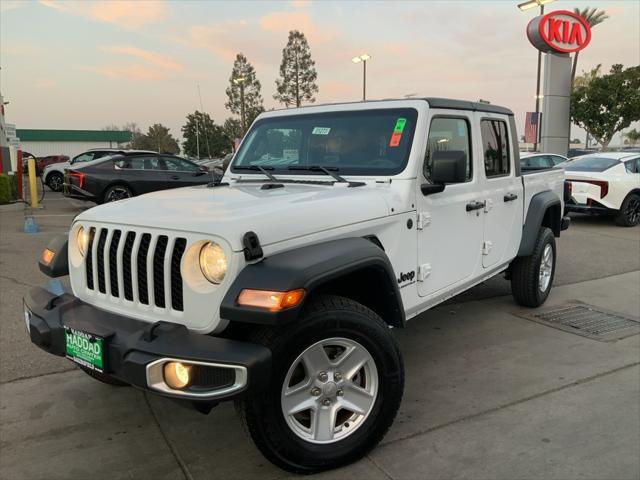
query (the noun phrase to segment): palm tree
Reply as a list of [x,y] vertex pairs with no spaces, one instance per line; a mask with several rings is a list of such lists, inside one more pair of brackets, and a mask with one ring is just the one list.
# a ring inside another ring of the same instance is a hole
[[[609,17],[604,10],[599,10],[596,8],[587,7],[582,10],[574,7],[574,13],[584,18],[590,26],[592,28],[608,19]],[[571,85],[573,89],[573,87],[576,74],[577,64],[579,55],[579,51],[574,54],[572,69],[571,80]]]

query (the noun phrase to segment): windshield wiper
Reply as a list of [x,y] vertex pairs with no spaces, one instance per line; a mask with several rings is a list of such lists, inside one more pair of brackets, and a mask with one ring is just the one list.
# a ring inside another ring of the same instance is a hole
[[263,174],[270,180],[275,182],[279,182],[279,180],[271,174],[268,170],[274,170],[274,167],[270,166],[252,165],[245,165],[243,166],[234,166],[233,168],[237,170],[252,170],[259,171]]
[[355,187],[365,185],[365,182],[355,182],[349,181],[345,179],[336,172],[339,171],[339,167],[328,167],[317,165],[292,165],[288,167],[288,170],[297,170],[317,172],[322,172],[329,176],[333,177],[337,182],[342,183],[348,183],[350,187]]

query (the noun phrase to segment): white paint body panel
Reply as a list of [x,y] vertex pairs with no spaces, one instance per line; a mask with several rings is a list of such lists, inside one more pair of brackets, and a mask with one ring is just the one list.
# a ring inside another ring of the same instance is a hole
[[[199,280],[189,281],[195,259],[185,254],[180,265],[184,278],[184,313],[137,305],[88,290],[85,285],[83,260],[70,253],[70,271],[74,293],[83,300],[100,308],[149,322],[164,320],[185,324],[191,330],[203,333],[220,332],[227,323],[218,316],[220,303],[229,286],[246,264],[242,252],[242,237],[248,231],[256,232],[266,257],[288,250],[335,239],[375,235],[382,243],[397,278],[403,273],[421,271],[424,281],[413,280],[399,285],[407,319],[504,270],[515,255],[519,246],[526,206],[535,193],[551,189],[562,199],[562,170],[548,171],[525,177],[516,177],[512,158],[510,177],[493,183],[484,178],[478,117],[475,112],[457,111],[468,116],[472,132],[476,176],[472,182],[447,186],[442,193],[426,196],[421,193],[422,168],[432,111],[425,100],[404,100],[309,107],[264,113],[260,118],[320,112],[390,108],[415,108],[418,113],[417,125],[406,168],[394,177],[347,177],[348,180],[364,181],[367,185],[350,188],[343,184],[325,185],[285,184],[284,188],[261,190],[265,175],[253,172],[240,175],[227,172],[223,180],[231,185],[213,188],[203,186],[161,191],[89,209],[78,216],[70,233],[70,252],[75,249],[75,233],[80,225],[114,228],[187,239],[187,249],[204,241],[215,241],[223,247],[230,266],[222,285],[208,287]],[[482,199],[493,200],[494,208],[487,212],[469,213],[464,210],[467,202]],[[498,205],[506,191],[518,193],[518,201],[505,207]],[[483,244],[487,240],[495,245],[494,256],[483,264]],[[309,179],[308,175],[277,175],[283,178]],[[440,109],[437,114],[451,114],[455,111]],[[424,228],[416,228],[419,217]],[[314,179],[327,179],[321,175],[314,175]]]
[[[566,178],[570,180],[578,180],[572,182],[572,195],[578,204],[586,204],[589,199],[596,201],[607,208],[614,210],[620,209],[623,201],[632,190],[640,189],[640,173],[632,173],[627,171],[622,160],[620,163],[602,172],[565,171]],[[601,198],[601,186],[578,181],[580,180],[587,180],[604,181],[608,182],[608,192],[605,196]]]

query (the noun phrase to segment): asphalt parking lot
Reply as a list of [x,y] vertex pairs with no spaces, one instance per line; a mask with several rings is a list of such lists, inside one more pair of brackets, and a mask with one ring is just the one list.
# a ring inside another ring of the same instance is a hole
[[[397,421],[380,446],[355,465],[315,476],[319,478],[411,479],[426,478],[479,478],[496,479],[541,478],[638,479],[640,473],[640,334],[613,341],[599,341],[524,318],[529,312],[513,303],[506,280],[495,278],[410,322],[407,329],[395,331],[405,357],[406,375],[405,397]],[[23,323],[21,297],[28,288],[46,281],[35,262],[52,234],[64,233],[72,220],[86,205],[47,191],[43,208],[33,213],[40,232],[34,235],[23,234],[24,210],[20,204],[0,208],[0,478],[13,479],[99,478],[274,479],[291,477],[266,461],[243,433],[231,404],[221,404],[208,417],[131,388],[112,388],[91,380],[66,360],[49,356],[31,345]],[[571,303],[584,303],[640,322],[640,227],[627,229],[615,226],[608,218],[578,216],[558,241],[558,264],[555,285],[544,309]]]

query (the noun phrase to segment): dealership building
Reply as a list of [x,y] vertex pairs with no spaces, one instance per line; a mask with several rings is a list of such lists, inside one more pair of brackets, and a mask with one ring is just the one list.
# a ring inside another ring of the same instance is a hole
[[30,153],[37,157],[53,155],[65,155],[72,157],[92,148],[121,148],[131,140],[131,131],[85,130],[59,130],[37,129],[16,129],[16,135],[21,145],[22,150]]

